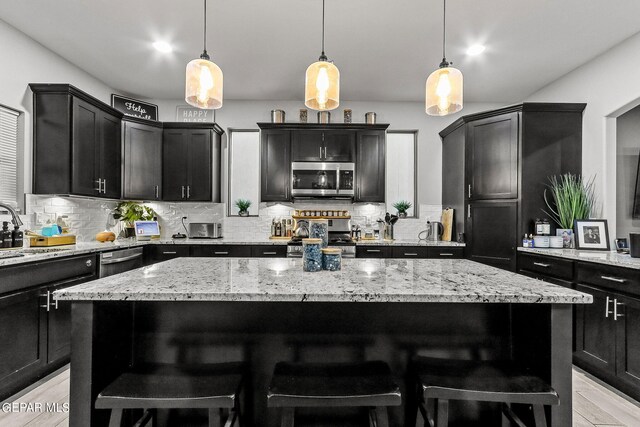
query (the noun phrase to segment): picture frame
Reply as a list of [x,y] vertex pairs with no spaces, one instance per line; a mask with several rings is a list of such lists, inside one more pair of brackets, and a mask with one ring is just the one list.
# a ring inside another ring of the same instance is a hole
[[610,249],[608,226],[607,220],[603,219],[587,219],[583,220],[574,220],[574,229],[576,249],[583,250],[596,250],[609,251]]

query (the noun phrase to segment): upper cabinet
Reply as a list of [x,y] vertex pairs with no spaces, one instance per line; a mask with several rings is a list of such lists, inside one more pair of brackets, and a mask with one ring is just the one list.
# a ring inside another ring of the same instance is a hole
[[163,138],[163,200],[170,201],[205,201],[220,202],[220,193],[221,129],[208,124],[196,123],[164,123]]
[[308,131],[302,130],[292,132],[292,157],[291,161],[297,162],[304,161],[348,162],[353,162],[355,158],[355,140],[356,132],[347,130],[312,130]]
[[133,119],[125,118],[123,122],[124,162],[124,175],[123,198],[128,199],[153,200],[162,200],[162,167],[163,163],[162,154],[163,131],[161,123],[150,123],[138,122]]
[[59,84],[31,84],[34,95],[34,145],[33,192],[37,194],[69,194],[117,199],[121,197],[121,122],[122,114],[69,85]]
[[286,123],[282,124],[266,123],[257,123],[261,130],[261,202],[284,202],[292,200],[291,190],[291,162],[322,162],[355,163],[356,188],[355,188],[354,202],[385,202],[385,148],[387,124],[366,125],[362,124],[304,124]]

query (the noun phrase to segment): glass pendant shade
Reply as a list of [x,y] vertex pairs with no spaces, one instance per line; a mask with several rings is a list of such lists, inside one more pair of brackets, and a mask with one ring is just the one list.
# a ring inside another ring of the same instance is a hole
[[331,62],[321,60],[312,64],[308,67],[306,72],[305,93],[305,104],[308,108],[321,111],[332,110],[339,106],[340,76],[338,68]]
[[186,71],[186,83],[185,100],[188,104],[201,109],[218,109],[222,107],[223,101],[223,74],[220,68],[214,63],[207,59],[199,58],[191,61],[187,64]]
[[460,111],[463,107],[463,75],[458,69],[451,67],[443,67],[436,70],[430,74],[426,82],[426,114],[436,116],[443,116]]

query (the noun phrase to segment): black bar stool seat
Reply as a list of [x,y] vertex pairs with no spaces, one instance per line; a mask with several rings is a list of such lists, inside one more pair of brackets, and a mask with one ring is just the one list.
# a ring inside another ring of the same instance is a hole
[[558,395],[552,387],[539,377],[524,372],[513,364],[508,362],[456,360],[419,357],[414,360],[413,367],[417,376],[419,388],[422,399],[419,409],[422,413],[423,419],[418,415],[418,425],[422,425],[429,412],[422,404],[432,398],[434,402],[434,412],[438,427],[447,426],[448,400],[465,400],[503,403],[502,411],[509,420],[519,425],[525,425],[510,408],[511,403],[532,405],[536,426],[547,426],[544,411],[544,405],[556,405],[560,403]]
[[238,414],[238,398],[242,385],[244,363],[230,363],[195,365],[146,365],[120,375],[98,395],[95,404],[96,409],[112,409],[110,427],[120,426],[123,409],[209,408],[209,426],[220,426],[220,409],[225,408],[231,410],[226,425],[233,425]]
[[276,364],[267,397],[269,407],[283,407],[281,426],[293,426],[294,408],[299,407],[370,407],[370,425],[388,426],[386,407],[401,405],[401,392],[387,364],[378,360],[359,363],[331,363],[327,364],[311,363],[298,363],[280,362]]

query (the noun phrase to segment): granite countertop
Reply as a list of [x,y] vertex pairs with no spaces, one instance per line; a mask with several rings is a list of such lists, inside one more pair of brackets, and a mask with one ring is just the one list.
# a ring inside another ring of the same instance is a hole
[[356,242],[356,245],[361,246],[379,245],[398,246],[421,246],[444,247],[466,247],[465,243],[460,243],[452,241],[430,241],[414,239],[397,239],[395,240],[361,240]]
[[313,273],[303,272],[301,259],[283,258],[179,258],[57,291],[53,295],[58,300],[129,301],[214,301],[323,302],[432,302],[455,303],[545,303],[572,304],[591,303],[593,298],[589,295],[467,260],[343,259],[342,271],[334,272],[325,271]]
[[519,247],[518,250],[522,252],[551,256],[567,259],[580,261],[597,263],[621,267],[636,269],[640,269],[640,258],[633,258],[628,254],[620,254],[614,251],[601,251],[587,250],[565,249],[527,248]]

